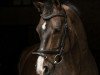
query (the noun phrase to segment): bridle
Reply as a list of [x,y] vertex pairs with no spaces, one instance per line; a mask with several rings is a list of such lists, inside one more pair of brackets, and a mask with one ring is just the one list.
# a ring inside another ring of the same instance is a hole
[[[66,18],[64,19],[65,21],[63,22],[65,22],[63,27],[63,31],[61,39],[59,45],[59,47],[47,50],[38,50],[34,52],[32,52],[32,54],[36,54],[45,58],[45,59],[49,58],[45,55],[49,54],[50,55],[55,55],[54,60],[53,62],[52,62],[48,60],[52,65],[54,65],[60,63],[63,58],[63,55],[66,53],[64,51],[65,41],[67,33],[67,15],[65,14],[53,14],[55,15],[45,16],[41,15],[41,17],[45,20],[49,20],[54,17],[58,16]],[[61,60],[56,61],[59,57]]]

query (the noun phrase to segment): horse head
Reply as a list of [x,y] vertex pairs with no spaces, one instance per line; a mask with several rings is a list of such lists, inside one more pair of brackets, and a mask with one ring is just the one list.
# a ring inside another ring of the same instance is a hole
[[[35,53],[38,54],[39,54],[39,56],[37,60],[37,65],[36,69],[38,74],[41,75],[47,74],[48,75],[51,73],[53,73],[54,70],[56,70],[56,65],[61,66],[63,67],[61,68],[65,68],[65,67],[61,65],[63,64],[64,66],[64,55],[68,52],[66,51],[70,50],[70,41],[69,37],[68,30],[67,15],[65,10],[62,5],[58,2],[56,2],[52,3],[52,2],[48,4],[48,2],[43,3],[45,4],[41,3],[37,4],[38,5],[42,5],[37,7],[42,7],[37,9],[40,10],[38,11],[42,10],[41,13],[40,17],[41,15],[40,21],[36,29],[39,35],[41,41],[39,50]],[[66,46],[64,45],[67,44]]]

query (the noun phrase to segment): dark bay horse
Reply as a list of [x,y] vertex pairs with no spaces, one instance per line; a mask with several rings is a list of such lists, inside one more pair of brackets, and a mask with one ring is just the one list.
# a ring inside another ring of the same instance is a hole
[[[83,26],[79,16],[78,17],[77,9],[72,5],[70,3],[64,2],[63,3],[57,0],[49,0],[43,3],[39,2],[35,3],[35,5],[41,13],[41,16],[40,21],[36,29],[39,35],[41,41],[40,44],[38,44],[25,51],[22,55],[19,65],[19,74],[22,75],[98,75],[98,72],[96,64],[94,59],[91,53],[88,48],[87,41],[87,40]],[[36,68],[35,66],[36,63]]]

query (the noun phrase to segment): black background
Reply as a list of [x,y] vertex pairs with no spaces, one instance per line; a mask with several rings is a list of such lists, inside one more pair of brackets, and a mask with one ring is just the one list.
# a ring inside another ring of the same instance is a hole
[[[13,75],[17,75],[18,72],[17,68],[17,64],[18,64],[21,53],[25,48],[33,45],[39,42],[38,36],[35,30],[35,29],[37,25],[39,20],[39,16],[37,11],[35,7],[32,5],[32,1],[30,0],[29,4],[28,2],[25,3],[23,2],[28,0],[22,0],[22,2],[18,4],[17,5],[16,1],[14,5],[14,0],[0,0],[0,75],[7,75],[5,74]],[[100,57],[99,53],[100,54],[99,50],[100,50],[100,16],[100,0],[70,0],[71,4],[72,3],[79,9],[82,21],[83,21],[84,27],[86,31],[88,42],[89,47],[92,53],[95,58],[98,68],[99,70],[100,66]]]

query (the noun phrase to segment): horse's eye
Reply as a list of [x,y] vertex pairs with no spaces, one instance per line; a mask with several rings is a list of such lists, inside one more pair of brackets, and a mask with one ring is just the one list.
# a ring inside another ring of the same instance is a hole
[[35,67],[36,69],[37,65],[35,65]]
[[55,28],[54,31],[56,33],[61,31],[61,29],[59,28]]

